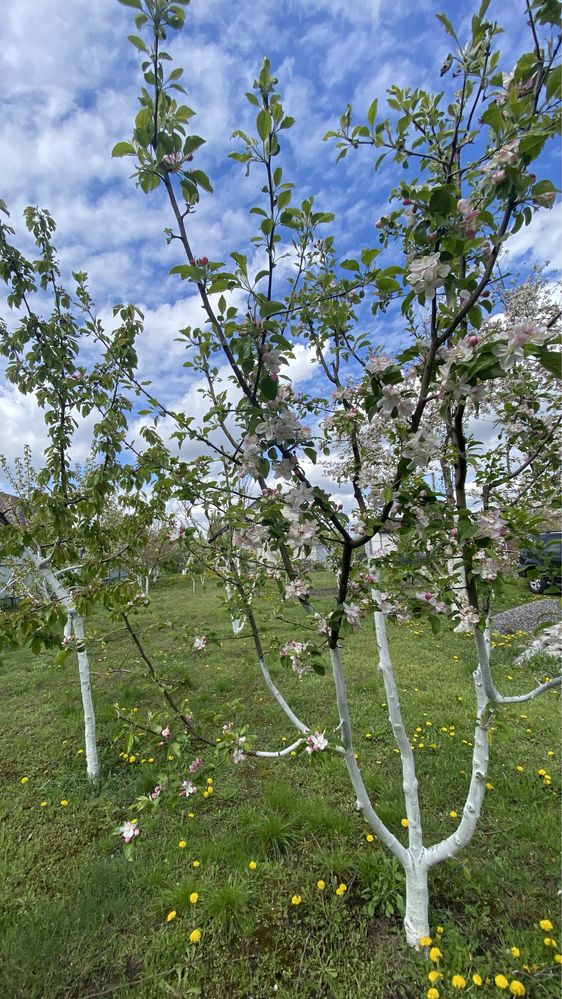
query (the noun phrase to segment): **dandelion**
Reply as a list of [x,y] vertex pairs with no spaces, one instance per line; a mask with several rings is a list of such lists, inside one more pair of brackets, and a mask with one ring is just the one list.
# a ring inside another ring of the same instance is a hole
[[430,949],[429,953],[429,957],[432,963],[439,963],[443,956],[442,953],[438,947],[435,946]]
[[490,782],[487,782],[486,785],[485,784],[487,790],[490,791],[494,789],[494,785]]
[[472,976],[472,980],[475,986],[482,986],[483,982],[482,978],[478,973],[474,973]]
[[512,995],[520,997],[526,995],[526,991],[525,987],[522,982],[514,978],[509,985],[509,990]]
[[192,867],[195,868],[199,868],[200,866],[200,861],[198,860],[193,860],[192,863]]
[[45,807],[49,804],[48,803],[47,801],[43,801],[40,803],[40,807]]
[[444,931],[444,927],[442,926],[437,926],[436,929],[436,934],[440,936],[443,935]]
[[61,807],[67,807],[69,803],[70,802],[66,799],[62,799],[60,802]]
[[494,979],[495,984],[499,989],[504,990],[508,988],[509,984],[508,979],[502,974],[497,974]]
[[434,985],[442,976],[441,971],[433,970],[428,973],[428,980]]
[[196,904],[199,898],[199,896],[197,892],[192,892],[189,897],[189,900],[191,904]]
[[515,958],[519,958],[520,956],[520,950],[517,946],[512,946],[510,949],[511,956]]
[[554,955],[554,961],[559,964],[562,964],[562,954],[558,953]]
[[369,844],[370,843],[374,842],[374,838],[376,838],[371,834],[367,834],[366,836],[366,840]]
[[546,932],[553,930],[553,925],[550,920],[545,918],[539,921],[539,925],[540,929]]
[[316,884],[317,889],[321,891],[325,890],[326,884],[325,886],[325,881],[321,879],[319,879]]
[[451,983],[452,987],[460,990],[465,988],[467,983],[465,978],[462,975],[456,974],[452,976]]
[[419,939],[419,943],[421,947],[427,947],[431,946],[432,942],[433,942],[431,937],[429,936],[424,936]]
[[189,941],[195,944],[200,942],[202,933],[200,929],[194,929],[189,935]]
[[408,828],[409,824],[409,822],[407,818],[403,818],[402,817],[401,822],[402,827],[407,828]]
[[296,894],[292,896],[291,900],[291,904],[295,906],[297,906],[301,904],[302,899],[300,895]]
[[439,994],[440,996],[438,989],[434,987],[430,987],[427,991],[426,995],[428,999],[439,999]]
[[552,938],[548,937],[545,937],[543,942],[545,946],[554,947],[558,946],[557,945],[557,941]]
[[178,844],[178,848],[183,850],[184,849],[187,847],[187,841],[183,840],[180,840]]
[[449,814],[451,818],[455,819],[458,817],[458,813],[454,810],[451,810]]
[[340,896],[340,897],[344,896],[347,891],[347,887],[344,883],[340,883],[338,887],[335,891],[336,895]]
[[251,870],[255,870],[257,867],[257,863],[253,860],[251,860],[248,864],[248,868]]
[[524,772],[524,767],[520,765],[519,764],[516,768],[517,772],[522,773],[520,772]]
[[27,782],[28,784],[29,779],[27,776],[23,776],[21,779],[21,784],[25,785]]
[[129,762],[130,764],[134,764],[135,763],[137,758],[136,757],[135,755],[131,755],[129,758]]
[[166,918],[166,922],[169,923],[173,921],[176,918],[177,912],[176,910],[172,910],[167,914]]

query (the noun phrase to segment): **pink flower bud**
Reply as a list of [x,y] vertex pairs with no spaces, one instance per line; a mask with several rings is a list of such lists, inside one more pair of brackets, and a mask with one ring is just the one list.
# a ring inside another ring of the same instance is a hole
[[479,343],[479,339],[477,335],[473,334],[472,334],[466,337],[466,343],[470,346],[474,347]]

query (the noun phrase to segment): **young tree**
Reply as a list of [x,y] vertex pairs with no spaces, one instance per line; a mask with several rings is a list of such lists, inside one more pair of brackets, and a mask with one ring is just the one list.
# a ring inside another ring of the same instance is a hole
[[[96,358],[82,349],[98,343],[104,332],[93,314],[84,273],[76,274],[76,302],[63,287],[52,235],[56,226],[47,212],[28,207],[25,212],[26,225],[37,246],[39,257],[30,263],[10,241],[14,231],[7,223],[0,224],[0,274],[8,289],[7,301],[15,316],[14,329],[1,322],[0,352],[7,358],[6,376],[24,394],[34,393],[43,412],[48,438],[43,467],[35,473],[27,453],[11,480],[17,496],[5,496],[0,513],[0,560],[10,564],[24,596],[15,613],[2,616],[1,646],[29,645],[34,653],[59,643],[64,628],[61,657],[76,649],[84,718],[87,777],[98,780],[99,768],[84,615],[97,595],[109,603],[118,595],[102,589],[101,580],[131,542],[132,535],[115,536],[104,523],[104,511],[126,479],[126,469],[119,462],[130,402],[124,391],[136,366],[135,340],[140,328],[140,315],[134,307],[119,307],[114,311],[119,323]],[[83,473],[72,462],[72,449],[78,430],[88,418],[96,419],[91,432],[91,463]],[[132,596],[129,586],[121,595],[127,600]]]
[[[278,558],[279,586],[284,599],[298,601],[313,615],[319,637],[285,653],[299,671],[329,654],[340,721],[336,743],[308,729],[271,680],[256,615],[247,598],[247,576],[236,579],[265,682],[300,735],[287,752],[258,754],[279,757],[296,748],[339,753],[347,768],[359,808],[377,836],[402,864],[406,875],[405,936],[416,947],[428,934],[428,873],[433,866],[456,855],[472,838],[483,802],[489,753],[488,729],[500,704],[531,700],[560,682],[560,677],[517,697],[503,696],[491,672],[488,621],[490,602],[501,578],[499,549],[512,530],[511,511],[500,510],[492,493],[490,505],[475,512],[466,498],[472,467],[486,465],[466,412],[485,395],[488,383],[501,383],[513,359],[530,359],[552,372],[559,359],[553,325],[536,322],[508,324],[484,337],[480,333],[498,260],[509,238],[555,200],[554,184],[538,177],[542,150],[556,132],[560,98],[559,40],[554,33],[558,6],[550,0],[527,0],[523,14],[529,25],[530,48],[504,73],[495,46],[500,27],[487,17],[488,0],[482,2],[464,43],[446,16],[438,15],[452,41],[440,94],[394,87],[388,92],[389,118],[379,118],[377,99],[369,107],[366,123],[354,125],[349,105],[333,133],[341,157],[361,146],[377,151],[376,170],[388,158],[400,167],[401,179],[390,195],[388,212],[376,223],[383,249],[395,262],[378,267],[381,246],[363,248],[357,257],[338,261],[332,237],[319,238],[317,229],[333,220],[308,197],[297,207],[279,160],[283,132],[294,123],[284,109],[267,59],[247,99],[256,111],[256,133],[234,132],[242,147],[230,155],[254,172],[266,197],[251,210],[260,223],[253,241],[258,271],[239,249],[230,254],[234,267],[197,255],[188,226],[202,191],[212,190],[206,173],[191,164],[204,140],[189,131],[193,111],[178,98],[184,91],[163,47],[169,32],[183,27],[188,0],[119,0],[135,10],[135,47],[142,52],[144,81],[132,140],[115,146],[114,156],[134,156],[137,181],[144,193],[164,186],[176,226],[171,234],[186,260],[172,269],[197,290],[208,322],[204,329],[183,331],[193,364],[210,370],[216,356],[227,362],[238,394],[226,421],[223,398],[218,405],[209,389],[207,443],[229,466],[231,478],[253,475],[262,497],[249,509],[227,511],[241,553],[265,547]],[[413,544],[424,557],[407,605],[428,613],[435,628],[455,604],[451,559],[463,566],[468,605],[462,613],[473,629],[476,659],[472,773],[461,820],[453,834],[430,846],[424,842],[414,756],[404,727],[386,631],[386,618],[403,613],[381,559],[365,570],[356,558],[393,516],[397,519],[401,544]],[[373,610],[379,665],[386,691],[390,726],[401,756],[408,845],[383,822],[371,800],[354,753],[343,657],[347,634],[362,623],[368,610]],[[351,512],[343,511],[336,497],[314,483],[313,470],[318,454],[333,455],[332,430],[321,423],[326,416],[345,430],[350,448]],[[338,597],[327,618],[313,612],[306,558],[319,538],[339,550]],[[367,304],[379,326],[399,308],[410,341],[394,359],[382,354],[363,330]],[[283,371],[297,343],[313,348],[324,385],[316,396],[298,394]],[[447,459],[454,471],[453,487],[439,493],[427,483],[426,468],[439,445],[423,423],[430,405],[436,403],[436,434],[447,440]],[[365,479],[365,447],[370,421],[381,415],[386,424],[384,461],[390,464],[385,483],[371,483]],[[295,267],[285,280],[276,265],[288,253]],[[243,311],[225,297],[235,290],[246,298]],[[220,479],[207,483],[212,494],[221,489]]]

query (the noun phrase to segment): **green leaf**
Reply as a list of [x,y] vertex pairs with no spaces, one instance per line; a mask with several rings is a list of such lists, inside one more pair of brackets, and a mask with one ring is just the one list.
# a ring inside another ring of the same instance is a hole
[[550,373],[559,379],[562,377],[562,356],[560,352],[550,350],[546,347],[542,347],[537,350],[537,354],[540,364]]
[[266,299],[260,303],[260,316],[266,317],[276,313],[281,313],[284,311],[285,307],[282,302]]
[[140,37],[133,35],[128,35],[127,38],[139,51],[144,52],[148,54],[148,50],[145,43]]
[[378,107],[378,100],[376,97],[371,104],[368,110],[367,115],[367,119],[368,123],[372,128],[376,119]]
[[185,140],[183,148],[184,155],[190,155],[197,149],[202,145],[205,144],[206,140],[198,136],[194,135],[192,136],[188,136]]
[[261,378],[260,387],[261,395],[265,400],[270,401],[276,398],[278,390],[278,382],[274,381],[268,374]]
[[111,153],[112,157],[120,157],[128,155],[135,155],[136,151],[134,146],[131,143],[123,141],[116,144],[113,148]]
[[450,191],[445,187],[437,187],[432,192],[429,201],[429,207],[432,214],[447,217],[453,210],[455,202]]
[[557,97],[562,97],[562,65],[559,64],[551,69],[547,77],[546,92],[548,98]]
[[340,264],[341,268],[353,271],[360,271],[360,265],[357,260],[351,259],[345,259]]
[[188,176],[201,188],[209,193],[213,193],[213,188],[207,175],[202,170],[191,170]]
[[272,121],[270,113],[265,109],[261,109],[256,118],[256,126],[259,137],[264,141],[268,138],[271,131]]
[[443,13],[437,13],[435,15],[444,27],[447,33],[458,43],[458,38],[452,24],[447,16]]
[[138,10],[142,10],[141,0],[118,0],[118,2],[127,7],[133,8]]

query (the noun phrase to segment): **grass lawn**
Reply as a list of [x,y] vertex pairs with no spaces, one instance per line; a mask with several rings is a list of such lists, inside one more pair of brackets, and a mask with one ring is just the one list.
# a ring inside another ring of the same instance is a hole
[[[153,711],[152,728],[177,727],[126,634],[99,612],[88,623],[103,781],[97,790],[85,781],[80,700],[74,656],[57,668],[52,654],[17,653],[5,658],[0,674],[0,995],[3,999],[194,996],[210,999],[415,999],[426,996],[430,966],[404,944],[400,917],[403,881],[397,865],[375,840],[354,808],[353,792],[341,760],[326,753],[274,761],[249,759],[236,766],[195,743],[185,764],[198,754],[204,758],[195,796],[138,812],[135,805],[176,763],[151,734],[128,752],[122,722],[115,718],[115,701],[141,723]],[[559,951],[559,694],[551,692],[532,703],[501,709],[492,734],[490,784],[479,828],[471,845],[455,860],[433,870],[431,919],[434,935],[442,927],[439,997],[463,994],[451,986],[451,975],[463,974],[470,995],[511,995],[493,983],[497,974],[521,981],[530,997],[559,997]],[[173,683],[177,700],[186,700],[199,728],[213,739],[230,720],[259,735],[256,748],[277,750],[295,735],[261,680],[247,630],[235,639],[215,584],[193,591],[189,580],[168,578],[155,585],[149,605],[133,619],[161,675]],[[463,807],[470,769],[473,703],[471,639],[447,630],[435,638],[425,623],[389,628],[406,727],[415,745],[426,843],[450,834]],[[399,759],[390,736],[372,637],[367,627],[345,643],[345,660],[356,747],[367,786],[383,819],[406,842]],[[298,679],[271,656],[271,672],[290,704],[309,726],[331,733],[337,723],[330,673]],[[522,638],[497,641],[494,675],[501,690],[520,693],[555,668],[551,660],[513,665]],[[290,621],[276,620],[274,594],[256,603],[266,642],[303,637],[300,607],[285,612]],[[141,828],[131,863],[126,861],[115,828],[135,816]],[[202,654],[191,651],[193,628],[217,638]],[[504,598],[505,607],[529,600],[528,592],[516,580]],[[320,591],[332,585],[328,573],[315,580]],[[542,931],[537,922],[548,917],[554,930]],[[193,929],[201,929],[200,942],[188,942]]]

